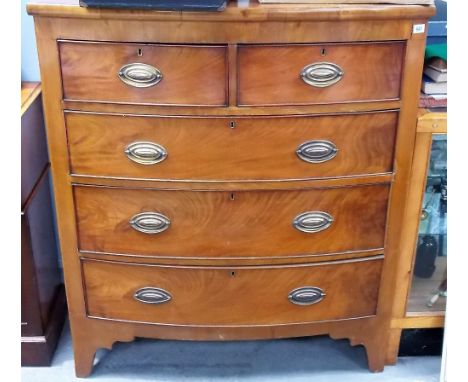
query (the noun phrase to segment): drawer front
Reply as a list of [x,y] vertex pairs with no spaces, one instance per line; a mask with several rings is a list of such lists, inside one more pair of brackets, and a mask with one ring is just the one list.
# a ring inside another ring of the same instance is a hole
[[302,179],[384,173],[392,171],[393,152],[398,114],[393,112],[353,115],[306,117],[234,118],[183,118],[137,117],[67,113],[66,120],[72,173],[83,175],[154,179],[215,180],[251,180]]
[[239,257],[264,257],[374,249],[383,247],[389,185],[376,185],[340,188],[293,191],[259,191],[247,192],[142,190],[81,186],[74,187],[77,214],[79,245],[81,250],[88,251],[170,257],[226,258]]
[[239,86],[238,93],[240,105],[298,105],[395,99],[399,99],[402,66],[404,54],[404,42],[392,42],[390,43],[342,44],[320,45],[301,45],[243,46],[239,48]]
[[328,263],[315,266],[260,267],[234,268],[169,267],[127,264],[102,261],[86,260],[82,262],[87,304],[87,312],[89,316],[111,319],[152,323],[184,325],[268,325],[343,319],[375,315],[382,263],[382,259],[370,259],[358,262]]
[[59,42],[64,98],[72,100],[168,105],[225,106],[227,97],[227,77],[226,48],[222,46],[198,46],[112,43],[92,42]]

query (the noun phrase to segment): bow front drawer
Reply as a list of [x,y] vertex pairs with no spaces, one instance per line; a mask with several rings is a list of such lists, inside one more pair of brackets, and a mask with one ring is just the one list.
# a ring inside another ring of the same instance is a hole
[[375,315],[376,309],[382,260],[378,257],[359,261],[341,262],[302,266],[226,268],[222,267],[178,267],[143,265],[91,260],[86,260],[82,263],[88,315],[93,317],[140,322],[181,325],[268,325],[344,319]]
[[279,105],[301,105],[398,99],[400,95],[400,86],[402,66],[404,54],[404,42],[383,42],[381,43],[372,43],[309,45],[266,45],[262,46],[244,45],[239,48],[239,100],[239,104],[244,106]]
[[226,46],[205,46],[114,43],[75,41],[61,41],[59,44],[64,98],[70,100],[119,103],[165,105],[226,106],[227,80]]
[[76,113],[66,113],[66,121],[72,173],[78,175],[130,178],[182,180],[255,180],[304,179],[385,173],[392,171],[394,144],[398,112],[381,112],[364,114],[305,117],[205,118],[113,116]]
[[383,247],[389,185],[374,185],[327,189],[317,189],[294,191],[242,191],[236,192],[128,189],[82,186],[74,186],[77,216],[79,245],[82,251],[138,255],[144,256],[217,259],[259,257],[265,258],[365,250],[378,250]]

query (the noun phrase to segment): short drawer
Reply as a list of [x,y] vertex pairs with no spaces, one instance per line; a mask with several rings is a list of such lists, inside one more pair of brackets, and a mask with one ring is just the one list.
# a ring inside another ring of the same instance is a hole
[[373,185],[328,189],[223,192],[225,191],[200,191],[129,189],[83,186],[74,186],[78,228],[79,248],[83,251],[162,257],[203,258],[263,257],[330,253],[354,250],[378,249],[383,248],[389,185]]
[[113,43],[76,41],[60,41],[59,45],[63,86],[63,95],[65,99],[72,100],[119,103],[167,105],[226,106],[227,80],[226,47],[220,46],[169,45],[147,44]]
[[327,263],[313,266],[305,265],[301,266],[226,268],[178,267],[128,264],[95,260],[84,260],[82,264],[88,316],[100,318],[161,324],[222,326],[227,325],[268,325],[346,319],[374,315],[376,310],[382,261],[379,257],[356,262]]
[[400,87],[402,66],[405,48],[403,42],[309,45],[276,45],[266,46],[244,45],[239,48],[238,59],[239,80],[238,91],[238,104],[243,105],[300,105],[398,99],[400,95]]
[[174,118],[99,115],[76,113],[66,113],[66,121],[72,174],[111,177],[180,180],[249,180],[303,179],[387,173],[392,171],[395,135],[398,115],[395,111],[365,114],[313,117],[228,118]]

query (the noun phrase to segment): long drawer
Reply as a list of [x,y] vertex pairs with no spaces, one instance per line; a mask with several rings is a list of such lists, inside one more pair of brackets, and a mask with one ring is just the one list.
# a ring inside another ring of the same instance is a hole
[[141,265],[91,260],[84,260],[82,264],[88,316],[109,319],[152,323],[182,325],[269,325],[343,319],[375,315],[382,264],[380,257],[357,262],[326,263],[313,266],[303,266],[227,268],[179,267]]
[[239,79],[238,92],[240,105],[296,105],[396,99],[400,98],[400,86],[405,44],[401,42],[383,42],[381,43],[371,43],[272,45],[245,45],[240,47],[238,60]]
[[238,180],[303,179],[384,173],[392,171],[395,136],[398,112],[379,112],[374,113],[346,115],[303,117],[221,118],[152,117],[132,116],[102,115],[82,113],[65,113],[72,174],[82,175],[120,177],[126,178],[204,180]]
[[317,189],[294,191],[261,191],[235,192],[128,189],[82,186],[74,186],[78,230],[79,246],[82,251],[129,254],[136,254],[144,256],[217,258],[286,256],[302,254],[329,253],[354,250],[378,249],[383,248],[389,185],[374,185],[328,189]]
[[223,106],[227,104],[227,50],[225,46],[203,45],[176,45],[113,43],[81,41],[60,41],[59,45],[64,98],[71,100],[103,102],[170,105]]

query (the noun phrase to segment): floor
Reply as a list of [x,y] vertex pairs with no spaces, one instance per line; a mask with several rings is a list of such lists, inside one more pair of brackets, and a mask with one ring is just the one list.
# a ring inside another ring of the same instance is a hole
[[[321,337],[266,341],[226,342],[199,342],[140,340],[130,343],[116,343],[112,351],[104,350],[98,351],[93,374],[87,379],[103,382],[131,381],[136,382],[148,381],[159,382],[204,382],[219,381],[274,382],[278,381],[299,382],[365,382],[369,381],[416,382],[438,382],[441,361],[440,357],[410,357],[400,358],[397,366],[388,366],[383,373],[371,373],[367,370],[365,353],[362,347],[351,347],[347,340],[334,341],[325,336]],[[74,369],[69,328],[66,324],[51,367],[22,367],[22,382],[55,382],[84,381],[74,377]]]

